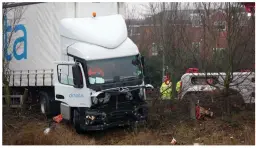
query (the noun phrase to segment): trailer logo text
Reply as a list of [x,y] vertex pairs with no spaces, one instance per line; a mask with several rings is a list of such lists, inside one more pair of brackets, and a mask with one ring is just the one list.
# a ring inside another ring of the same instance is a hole
[[[27,58],[27,32],[25,26],[21,24],[17,24],[13,23],[8,24],[6,15],[5,17],[4,15],[4,31],[3,29],[4,37],[4,55],[7,61],[11,61],[13,56],[16,60],[28,59]],[[16,37],[16,34],[22,32],[23,34],[23,36]],[[11,22],[18,21],[16,20],[12,20]],[[22,46],[23,44],[23,48],[21,48]],[[22,51],[19,51],[20,50]]]

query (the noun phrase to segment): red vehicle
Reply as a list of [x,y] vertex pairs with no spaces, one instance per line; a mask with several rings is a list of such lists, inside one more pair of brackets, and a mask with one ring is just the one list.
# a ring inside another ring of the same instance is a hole
[[198,73],[199,71],[199,69],[197,68],[188,68],[186,71],[186,73]]
[[246,10],[246,12],[251,13],[253,16],[255,12],[255,3],[253,2],[245,2],[241,4],[244,5]]
[[239,72],[251,72],[251,70],[247,69],[243,69]]

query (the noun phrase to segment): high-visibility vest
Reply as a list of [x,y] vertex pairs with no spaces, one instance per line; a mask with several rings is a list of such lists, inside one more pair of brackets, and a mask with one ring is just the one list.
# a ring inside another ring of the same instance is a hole
[[163,82],[160,88],[160,91],[162,95],[162,98],[167,99],[171,99],[171,94],[172,90],[171,85],[168,85],[164,82]]
[[176,84],[176,91],[179,92],[181,88],[181,81],[178,81]]

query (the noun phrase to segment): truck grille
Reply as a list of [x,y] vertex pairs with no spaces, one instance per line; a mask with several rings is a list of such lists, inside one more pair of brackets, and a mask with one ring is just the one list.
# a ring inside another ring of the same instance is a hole
[[102,109],[102,111],[106,112],[107,113],[112,112],[118,110],[132,110],[133,108],[133,101],[127,100],[125,97],[125,95],[120,95],[116,96],[111,96],[111,97],[108,103],[104,104],[98,107]]
[[95,106],[93,106],[93,109],[98,109],[96,110],[102,111],[106,113],[110,113],[116,111],[120,111],[127,110],[129,111],[134,110],[134,106],[136,106],[142,103],[144,101],[140,99],[138,94],[139,90],[136,90],[132,92],[133,98],[134,99],[130,100],[126,98],[126,94],[111,94],[111,96],[108,102],[103,104],[99,104]]

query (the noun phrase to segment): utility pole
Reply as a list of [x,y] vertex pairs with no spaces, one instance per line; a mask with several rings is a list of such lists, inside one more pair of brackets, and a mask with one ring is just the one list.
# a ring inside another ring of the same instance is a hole
[[165,23],[165,2],[163,2],[162,5],[163,14],[162,25],[162,31],[163,39],[162,44],[163,42],[162,49],[162,81],[164,81],[165,71],[165,29],[164,31]]

